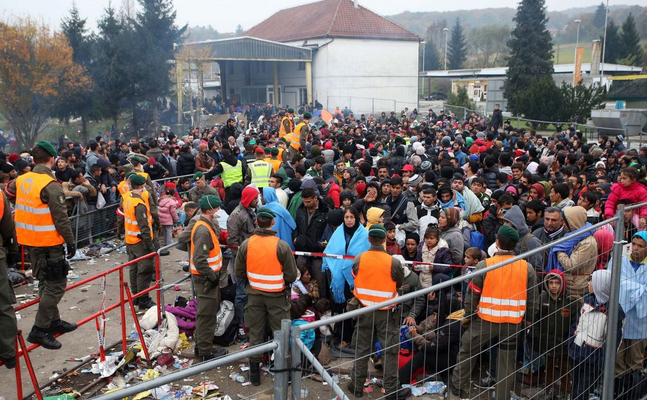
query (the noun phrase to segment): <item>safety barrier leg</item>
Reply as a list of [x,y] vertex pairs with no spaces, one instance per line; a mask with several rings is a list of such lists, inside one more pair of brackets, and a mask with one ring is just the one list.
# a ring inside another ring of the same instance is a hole
[[20,363],[19,350],[19,342],[17,336],[15,342],[16,365],[15,369],[16,383],[16,389],[17,399],[23,400],[22,384],[21,367]]
[[140,325],[137,316],[134,306],[132,295],[129,288],[127,283],[123,283],[123,291],[124,289],[128,298],[128,302],[131,310],[138,334],[146,360],[149,365],[151,363],[148,351]]
[[125,300],[123,288],[124,283],[123,269],[119,269],[119,287],[123,289],[120,290],[120,305],[121,317],[122,339],[122,352],[124,357],[126,357],[127,351],[127,338],[126,327]]
[[156,283],[158,287],[156,291],[156,295],[157,319],[158,323],[157,326],[160,327],[162,323],[163,314],[165,319],[165,313],[162,313],[161,310],[163,306],[161,293],[162,281],[160,263],[160,256],[159,251],[155,254],[155,258],[156,278],[157,282]]
[[292,394],[291,399],[294,400],[301,400],[301,352],[296,342],[296,338],[300,338],[300,332],[299,328],[295,326],[291,328],[290,346],[291,352],[291,363],[292,367],[291,376],[291,390]]
[[20,345],[22,352],[22,354],[25,358],[25,363],[33,384],[36,396],[37,396],[38,400],[43,400],[43,397],[32,365],[24,338],[21,330],[18,330],[17,335],[17,339]]
[[289,336],[291,320],[282,320],[281,326],[281,330],[274,332],[274,339],[278,346],[274,353],[274,368],[276,371],[274,377],[274,400],[287,400],[288,388],[288,372],[289,366],[288,362],[289,350]]

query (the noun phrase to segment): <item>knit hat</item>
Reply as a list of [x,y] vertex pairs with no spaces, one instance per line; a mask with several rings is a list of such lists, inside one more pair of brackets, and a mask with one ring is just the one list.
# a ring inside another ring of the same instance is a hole
[[363,198],[365,194],[366,187],[366,183],[362,182],[360,182],[356,184],[355,189],[357,193],[359,198]]
[[344,211],[340,209],[334,209],[329,212],[327,217],[327,221],[329,225],[336,227],[340,226],[343,222]]
[[255,187],[251,186],[248,186],[243,189],[241,196],[241,205],[242,203],[245,208],[248,208],[253,200],[258,197],[259,191]]
[[18,159],[14,164],[16,171],[20,172],[22,171],[30,165],[29,162],[26,161],[22,159]]
[[50,142],[46,141],[40,141],[36,143],[36,146],[41,148],[44,150],[53,157],[56,157],[57,155],[56,149],[54,148]]
[[204,195],[199,199],[198,203],[201,209],[207,210],[214,209],[220,207],[222,203],[218,195]]
[[134,185],[144,185],[146,182],[146,178],[138,174],[133,174],[130,178],[130,182]]
[[332,142],[328,141],[326,143],[325,141],[324,148],[327,149],[332,149],[333,145],[332,147]]
[[514,228],[507,225],[503,225],[499,228],[498,232],[498,236],[509,240],[514,242],[518,242],[520,240],[518,231]]
[[165,185],[165,189],[174,189],[176,188],[176,184],[173,182],[166,182]]
[[7,159],[10,163],[14,163],[19,157],[20,156],[16,153],[11,153]]
[[383,225],[379,224],[374,224],[372,225],[371,225],[368,232],[368,236],[378,238],[386,238],[386,230]]
[[442,211],[444,212],[448,222],[447,228],[446,229],[453,227],[458,221],[460,217],[460,209],[453,207],[446,207],[448,208],[443,208]]
[[272,210],[268,207],[261,207],[257,212],[257,214],[256,214],[258,218],[264,218],[271,219],[275,218],[275,214],[273,210]]
[[424,171],[425,171],[429,170],[432,166],[432,163],[429,161],[423,161],[421,164],[420,168]]
[[193,176],[193,181],[195,182],[201,179],[204,175],[204,173],[200,171],[197,171]]

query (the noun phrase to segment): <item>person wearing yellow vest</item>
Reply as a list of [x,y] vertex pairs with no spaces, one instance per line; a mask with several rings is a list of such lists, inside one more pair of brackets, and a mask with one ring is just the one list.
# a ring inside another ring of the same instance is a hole
[[[132,189],[121,200],[120,209],[124,219],[125,241],[129,261],[142,257],[152,252],[157,251],[158,247],[153,229],[153,220],[148,203],[142,194],[146,190],[144,186],[146,181],[143,176],[134,173],[130,178]],[[131,291],[133,295],[147,289],[155,273],[154,258],[147,258],[130,266],[129,273]],[[139,310],[146,310],[155,305],[147,293],[134,300],[135,304],[139,306]]]
[[205,173],[205,178],[209,181],[219,174],[222,179],[225,190],[225,204],[230,200],[230,187],[235,183],[243,183],[247,172],[247,169],[245,160],[240,160],[234,155],[230,149],[222,149],[220,153],[222,157],[220,162],[212,169]]
[[[376,340],[375,334],[382,345],[383,363],[383,376],[386,399],[405,399],[411,395],[411,390],[407,388],[399,389],[397,360],[398,352],[400,317],[397,305],[389,305],[373,312],[359,315],[355,323],[355,331],[353,336],[357,339],[355,358],[348,389],[356,397],[361,397],[367,375],[368,359],[371,354],[371,349]],[[354,277],[354,303],[358,302],[360,307],[370,306],[398,297],[398,289],[403,285],[404,275],[400,261],[387,254],[384,247],[386,239],[386,230],[382,224],[372,224],[368,231],[368,240],[371,245],[369,250],[356,257],[352,267],[352,273]]]
[[12,306],[16,301],[13,290],[13,286],[9,279],[7,270],[8,264],[15,264],[19,250],[16,240],[16,232],[9,201],[5,197],[5,193],[0,193],[0,243],[4,244],[0,248],[0,331],[3,333],[0,336],[0,359],[8,369],[16,368],[16,360],[15,343],[17,327],[16,313]]
[[[245,321],[248,332],[250,345],[254,346],[264,342],[264,335],[268,320],[271,332],[281,329],[281,320],[290,318],[289,285],[297,279],[296,263],[289,244],[281,240],[276,236],[277,232],[271,229],[274,223],[275,213],[267,207],[262,207],[256,214],[258,227],[252,236],[244,241],[239,247],[235,261],[235,274],[239,278],[248,280],[246,291],[248,297],[245,309]],[[260,368],[261,356],[250,357],[250,382],[255,386],[260,386]]]
[[289,143],[289,147],[288,147],[290,159],[296,154],[305,153],[306,149],[306,143],[308,138],[309,130],[309,123],[311,119],[311,113],[304,113],[301,122],[295,126],[294,131],[291,133],[286,135],[285,138]]
[[245,186],[252,184],[259,189],[263,188],[268,186],[270,178],[273,172],[273,165],[270,163],[264,160],[265,156],[265,151],[261,148],[257,148],[254,153],[255,157],[255,161],[248,164],[248,171],[247,178],[245,182]]
[[[516,364],[516,354],[518,334],[523,329],[524,323],[530,326],[532,317],[537,315],[539,304],[538,279],[532,265],[524,260],[519,260],[488,272],[483,275],[475,275],[471,278],[464,302],[465,314],[462,324],[466,330],[461,339],[461,346],[451,382],[451,391],[462,400],[470,398],[468,389],[470,384],[472,371],[478,354],[485,349],[490,341],[498,339],[498,352],[495,391],[497,400],[509,399],[510,393],[514,388]],[[494,256],[476,264],[476,271],[493,266],[515,257],[515,248],[520,239],[518,231],[510,226],[504,225],[499,228],[496,241],[497,251]]]
[[216,326],[216,318],[219,308],[219,288],[220,274],[223,264],[223,257],[218,238],[219,229],[216,215],[220,209],[221,201],[218,196],[210,195],[204,195],[198,202],[201,211],[200,216],[191,229],[190,268],[197,299],[196,329],[195,334],[196,340],[195,355],[199,360],[204,361],[214,358],[216,354],[213,348],[213,339]]
[[78,326],[61,320],[57,305],[61,300],[65,292],[69,265],[65,259],[66,251],[63,245],[67,245],[67,258],[73,257],[76,251],[75,240],[68,215],[62,186],[58,183],[52,170],[55,162],[56,150],[49,142],[41,141],[30,151],[36,165],[32,171],[21,175],[7,186],[7,193],[15,193],[15,222],[17,242],[26,247],[32,264],[34,277],[39,280],[38,291],[40,299],[38,310],[33,327],[27,339],[30,343],[36,343],[48,349],[60,349],[62,345],[53,335],[72,331]]
[[279,129],[279,139],[293,132],[294,128],[294,124],[293,120],[294,114],[294,109],[289,108],[286,115],[281,119],[281,123]]

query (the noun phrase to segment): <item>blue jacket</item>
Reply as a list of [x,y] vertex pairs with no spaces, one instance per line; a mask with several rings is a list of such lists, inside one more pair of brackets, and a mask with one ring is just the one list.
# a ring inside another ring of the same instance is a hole
[[275,214],[273,230],[277,232],[277,237],[289,244],[291,249],[294,250],[294,246],[292,238],[292,233],[296,228],[296,224],[287,209],[280,204],[274,188],[268,187],[263,187],[263,197],[266,207],[270,208]]
[[[639,265],[638,269],[634,269],[628,256],[622,257],[622,265],[619,302],[626,315],[626,320],[623,331],[623,339],[643,339],[647,338],[647,262]],[[612,265],[611,260],[608,265]]]

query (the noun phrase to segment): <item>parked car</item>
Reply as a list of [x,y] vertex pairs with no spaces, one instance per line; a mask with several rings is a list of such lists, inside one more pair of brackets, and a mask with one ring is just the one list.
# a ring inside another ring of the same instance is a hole
[[433,92],[435,93],[431,93],[425,96],[425,100],[431,101],[436,100],[445,100],[447,99],[447,95],[443,93],[437,92]]

